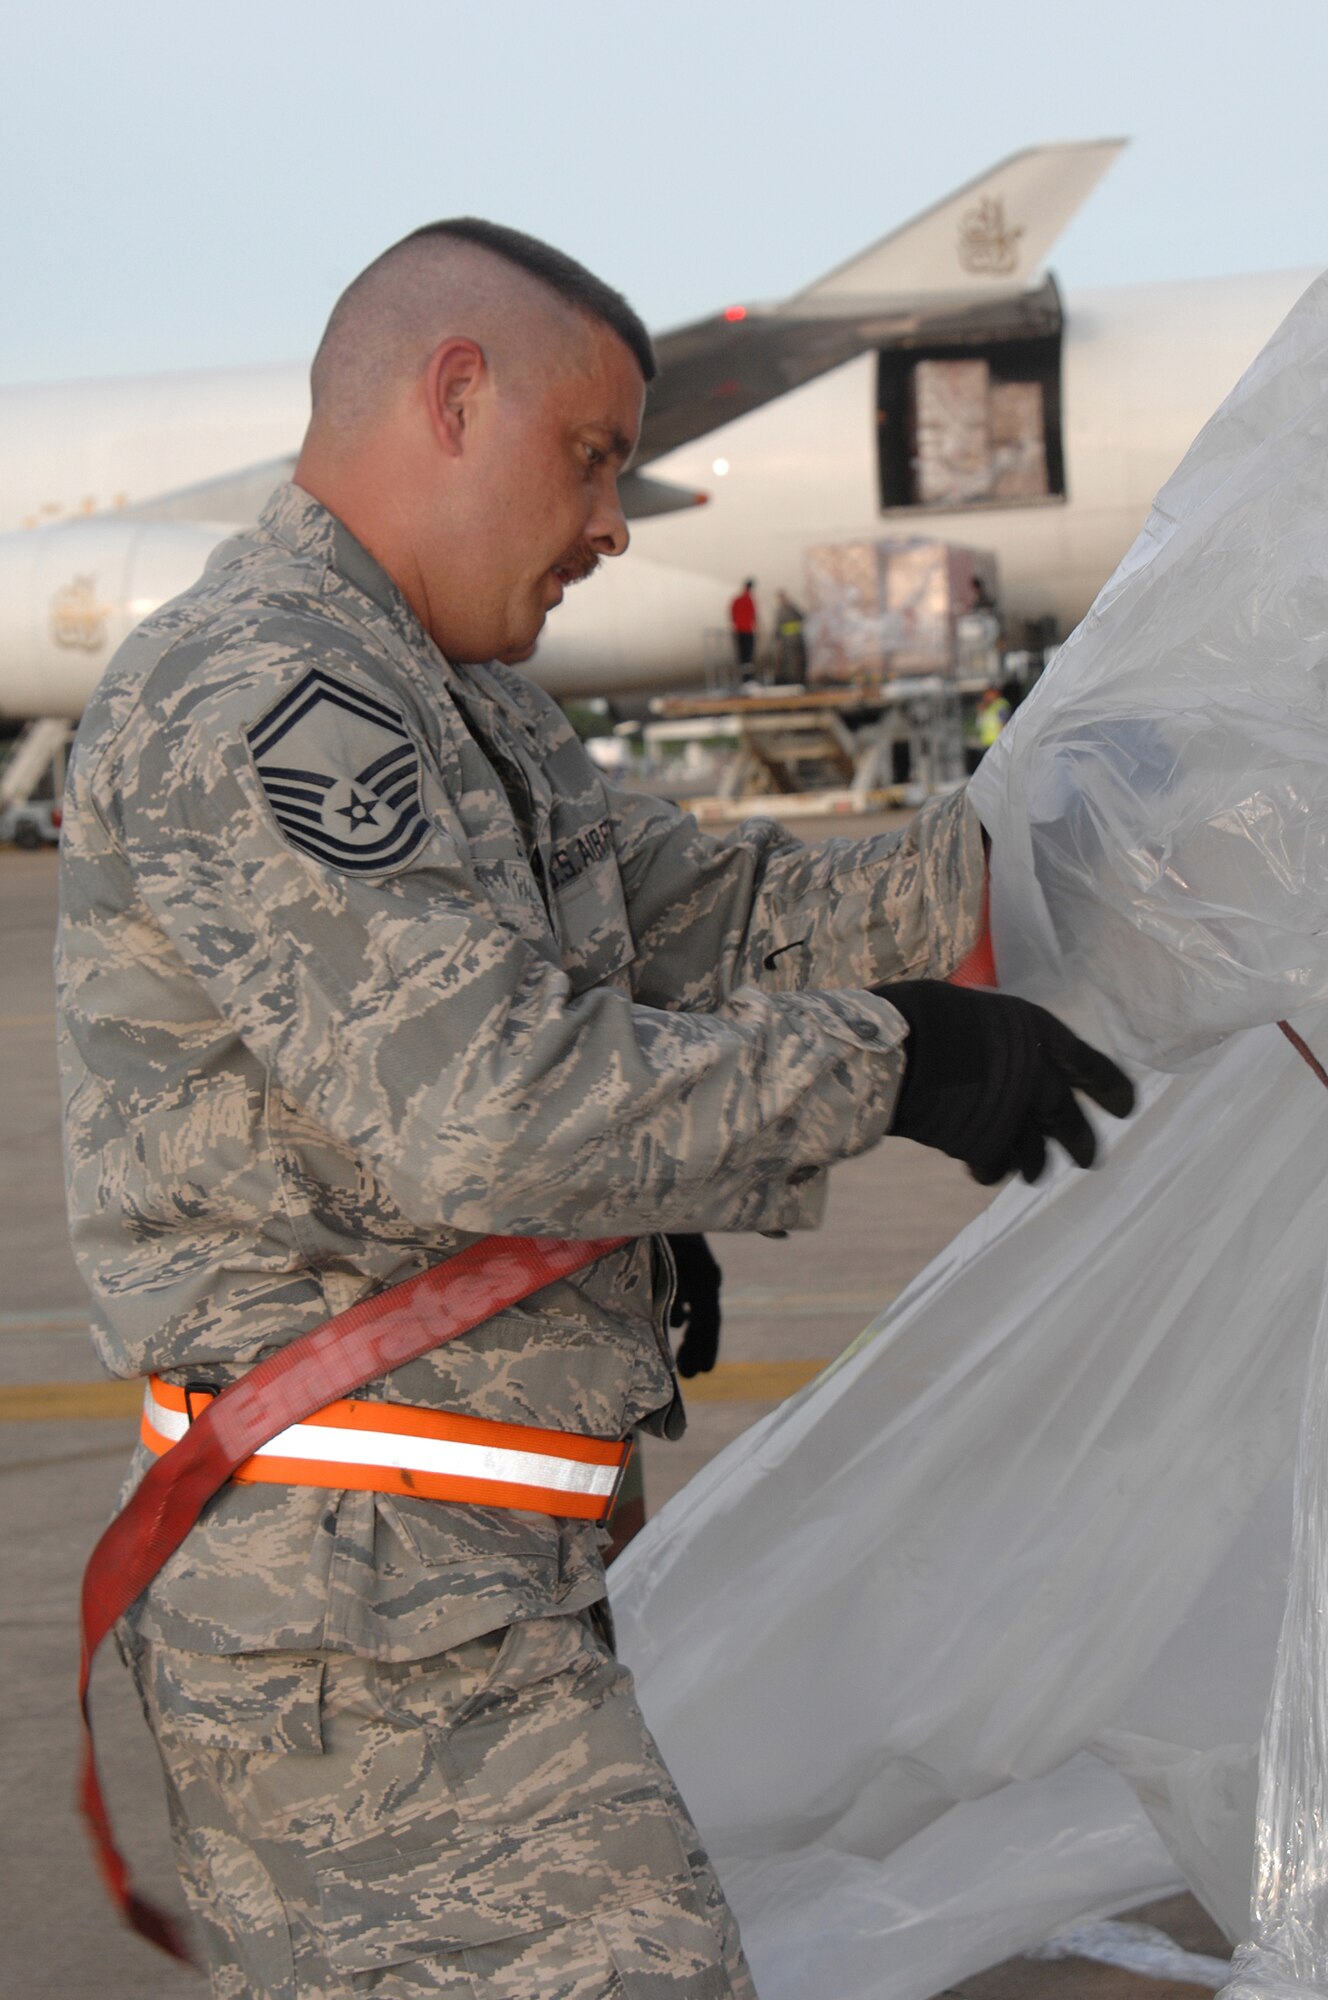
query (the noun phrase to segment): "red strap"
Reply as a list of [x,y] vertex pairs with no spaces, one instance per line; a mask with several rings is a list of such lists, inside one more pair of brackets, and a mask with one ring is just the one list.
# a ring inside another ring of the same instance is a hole
[[989,882],[984,882],[979,935],[969,953],[949,977],[951,983],[961,987],[995,988],[999,986],[990,927],[989,902]]
[[88,1704],[90,1670],[100,1643],[185,1539],[207,1503],[240,1463],[282,1430],[385,1373],[457,1338],[501,1310],[623,1246],[629,1238],[583,1241],[492,1236],[471,1245],[454,1257],[330,1319],[267,1358],[204,1406],[184,1437],[153,1465],[97,1543],[84,1573],[81,1608],[82,1648],[79,1691],[85,1741],[78,1797],[110,1895],[134,1930],[173,1956],[189,1963],[190,1954],[170,1918],[134,1894],[113,1834],[97,1777]]
[[1321,1083],[1328,1087],[1328,1072],[1303,1039],[1287,1020],[1279,1020],[1276,1025],[1310,1068]]

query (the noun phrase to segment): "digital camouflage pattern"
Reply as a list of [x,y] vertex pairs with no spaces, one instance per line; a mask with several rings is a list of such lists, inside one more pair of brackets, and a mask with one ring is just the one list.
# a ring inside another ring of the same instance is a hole
[[392,1664],[350,1655],[199,1655],[136,1640],[133,1665],[169,1777],[177,1859],[211,1964],[214,2000],[352,2000],[352,1996],[510,2000],[756,2000],[734,1924],[696,1831],[644,1727],[627,1674],[580,1617],[538,1619],[460,1646],[442,1658]]
[[[668,1257],[651,1231],[806,1227],[820,1216],[825,1165],[869,1147],[887,1131],[900,1071],[901,1016],[860,988],[885,979],[947,974],[975,939],[984,869],[978,824],[961,793],[926,808],[903,833],[809,849],[766,820],[714,839],[671,804],[608,788],[556,706],[515,669],[450,666],[383,571],[330,512],[289,484],[277,492],[257,528],[218,549],[198,585],[141,624],[117,656],[81,724],[66,798],[57,968],[68,1184],[74,1249],[94,1300],[94,1340],[109,1371],[222,1383],[332,1313],[492,1232],[639,1236],[640,1241],[371,1388],[382,1398],[618,1439],[637,1424],[675,1434],[682,1423],[667,1347]],[[513,1620],[580,1608],[603,1593],[594,1526],[520,1513],[366,1495],[229,1486],[138,1606],[143,1631],[197,1653],[319,1647],[403,1660],[433,1655]]]
[[[673,807],[607,789],[557,709],[515,671],[449,666],[380,568],[327,511],[287,486],[251,533],[219,550],[197,587],[144,623],[121,651],[82,722],[66,799],[58,976],[68,1178],[74,1248],[93,1295],[98,1352],[112,1372],[221,1383],[336,1311],[492,1232],[635,1236],[638,1241],[372,1386],[369,1395],[607,1437],[682,1427],[666,1332],[672,1277],[659,1231],[802,1226],[819,1214],[825,1165],[883,1136],[898,1085],[903,1020],[865,984],[952,968],[975,937],[983,871],[978,825],[962,796],[927,810],[903,836],[808,851],[767,822],[712,840]],[[604,1583],[594,1527],[521,1512],[295,1488],[226,1487],[122,1629],[168,1773],[181,1869],[204,1931],[216,2000],[463,1995],[496,2000],[753,2000],[732,1917],[618,1666],[590,1629]]]

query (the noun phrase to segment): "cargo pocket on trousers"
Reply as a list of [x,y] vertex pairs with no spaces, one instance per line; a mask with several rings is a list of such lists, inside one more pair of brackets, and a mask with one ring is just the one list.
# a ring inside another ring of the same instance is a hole
[[323,1749],[320,1708],[325,1663],[317,1657],[284,1653],[219,1655],[190,1654],[158,1643],[150,1643],[139,1657],[137,1672],[155,1732],[161,1737],[203,1750],[251,1753],[319,1755]]
[[510,1823],[407,1847],[358,1865],[344,1850],[318,1872],[323,1942],[332,1966],[346,1975],[429,1961],[465,1968],[477,1980],[519,1967],[532,1992],[561,1990],[570,1970],[584,1966],[588,1992],[592,1968],[600,1968],[606,1993],[616,1972],[625,1996],[657,1991],[641,1982],[667,1973],[692,2000],[722,2000],[728,1989],[719,1967],[720,1943],[701,1905],[677,1823],[663,1795],[638,1791],[513,1832]]
[[288,1883],[281,1879],[281,1843],[273,1823],[273,1782],[299,1758],[322,1769],[321,1696],[325,1665],[319,1658],[299,1654],[200,1655],[148,1641],[134,1647],[133,1667],[170,1784],[169,1799],[177,1860],[193,1914],[204,1934],[215,1995],[294,2000],[296,1988]]

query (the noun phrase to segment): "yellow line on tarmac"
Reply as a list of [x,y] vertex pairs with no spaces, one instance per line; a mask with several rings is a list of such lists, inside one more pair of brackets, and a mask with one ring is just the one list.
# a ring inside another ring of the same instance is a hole
[[93,1419],[101,1420],[132,1416],[141,1411],[143,1400],[142,1381],[92,1380],[60,1383],[33,1383],[0,1387],[0,1421],[63,1421]]
[[829,1357],[745,1362],[721,1362],[708,1374],[698,1375],[683,1383],[684,1400],[689,1403],[746,1401],[759,1402],[779,1402],[805,1385],[828,1365]]
[[[136,1416],[142,1408],[143,1389],[141,1381],[91,1381],[0,1386],[0,1422],[24,1422],[102,1420]],[[806,1359],[802,1358],[751,1362],[720,1362],[711,1373],[696,1376],[683,1385],[687,1402],[778,1402],[802,1387],[825,1368],[828,1358]]]

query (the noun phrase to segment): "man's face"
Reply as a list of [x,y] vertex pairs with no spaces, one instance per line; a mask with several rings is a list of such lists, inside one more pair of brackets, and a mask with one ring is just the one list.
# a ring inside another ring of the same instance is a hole
[[617,496],[617,480],[637,443],[645,386],[635,359],[611,329],[587,320],[583,337],[569,343],[545,386],[537,380],[491,406],[483,440],[482,508],[468,538],[470,554],[464,588],[468,629],[463,657],[517,662],[530,658],[546,618],[571,584],[590,574],[602,557],[622,554],[629,537]]

